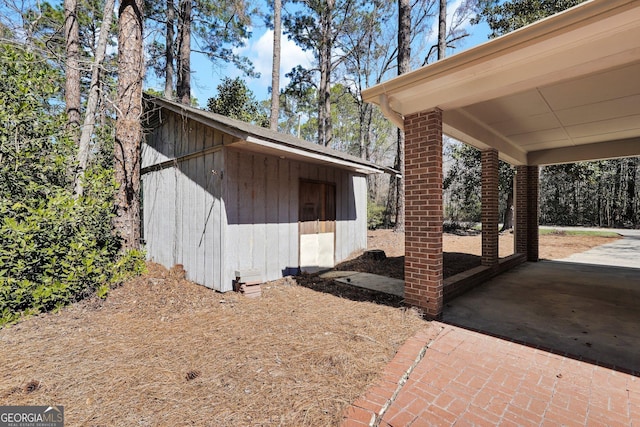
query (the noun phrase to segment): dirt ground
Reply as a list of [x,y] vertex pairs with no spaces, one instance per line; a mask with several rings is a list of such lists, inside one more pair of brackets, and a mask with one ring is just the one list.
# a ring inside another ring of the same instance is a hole
[[[113,290],[105,300],[89,299],[55,313],[29,318],[17,324],[0,330],[0,405],[64,405],[66,425],[115,426],[215,425],[220,426],[313,425],[336,425],[344,408],[364,392],[406,339],[428,324],[415,311],[402,308],[399,299],[319,280],[314,275],[289,278],[263,285],[262,298],[252,299],[233,293],[221,294],[184,280],[180,273],[150,263],[148,273]],[[568,236],[541,236],[541,256],[547,258],[561,257],[603,243],[603,238]],[[386,231],[370,232],[369,247],[383,249],[397,269],[403,254],[403,235]],[[480,237],[445,235],[445,250],[458,253],[467,252],[478,258]],[[501,248],[510,247],[510,235],[501,236]],[[455,256],[444,259],[455,269]]]

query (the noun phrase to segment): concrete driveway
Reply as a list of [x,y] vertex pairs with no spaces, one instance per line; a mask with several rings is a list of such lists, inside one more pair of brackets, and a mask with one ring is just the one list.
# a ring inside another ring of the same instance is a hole
[[634,268],[640,268],[640,230],[614,229],[580,228],[576,227],[553,227],[554,229],[565,230],[583,230],[606,231],[615,232],[624,237],[611,243],[599,246],[585,252],[574,254],[566,258],[559,261],[587,264],[616,266]]

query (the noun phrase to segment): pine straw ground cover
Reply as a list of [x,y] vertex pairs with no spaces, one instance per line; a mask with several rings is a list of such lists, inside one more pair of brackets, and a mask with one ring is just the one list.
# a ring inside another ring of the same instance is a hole
[[141,426],[195,425],[231,426],[286,425],[293,426],[338,424],[343,409],[363,393],[407,338],[428,325],[414,311],[366,302],[357,302],[309,289],[287,279],[264,285],[262,298],[252,299],[235,294],[220,294],[185,280],[159,266],[151,264],[149,273],[113,290],[105,301],[94,299],[75,304],[57,313],[34,317],[0,331],[0,405],[64,405],[66,425]]
[[[407,338],[428,325],[412,310],[398,308],[402,300],[307,276],[273,282],[264,286],[262,298],[249,299],[236,294],[220,294],[184,280],[178,273],[150,263],[149,273],[113,290],[106,300],[93,299],[72,305],[56,313],[30,318],[0,331],[0,405],[65,405],[66,425],[127,426],[210,425],[214,426],[305,425],[337,425],[343,409],[364,392]],[[551,235],[540,235],[541,258],[561,258],[613,240],[596,236]],[[383,249],[395,263],[404,256],[403,234],[379,231],[370,233],[370,247]],[[473,257],[480,248],[479,236],[458,237],[445,234],[444,244],[450,264],[456,267],[455,253]],[[501,236],[501,249],[513,247],[509,234]],[[357,260],[351,264],[366,271],[372,266]]]

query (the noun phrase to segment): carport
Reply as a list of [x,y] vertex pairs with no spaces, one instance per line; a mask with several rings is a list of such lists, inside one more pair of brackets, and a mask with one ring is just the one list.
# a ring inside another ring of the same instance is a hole
[[[408,304],[422,308],[429,318],[441,318],[445,300],[465,289],[525,261],[538,262],[538,167],[542,165],[640,155],[640,2],[633,0],[591,0],[558,14],[473,48],[375,86],[363,92],[364,100],[379,105],[387,117],[405,131],[405,198],[406,202],[405,279],[405,299]],[[444,283],[442,276],[442,137],[443,133],[482,150],[482,267],[464,280]],[[515,254],[504,262],[498,259],[498,162],[499,158],[515,166]]]

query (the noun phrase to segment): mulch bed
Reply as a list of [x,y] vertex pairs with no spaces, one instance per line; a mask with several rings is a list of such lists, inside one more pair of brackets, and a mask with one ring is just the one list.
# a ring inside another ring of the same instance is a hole
[[234,293],[221,294],[184,280],[178,273],[151,263],[148,273],[111,291],[106,300],[92,299],[67,307],[59,312],[37,316],[0,330],[0,346],[3,358],[0,373],[0,403],[7,405],[64,405],[66,425],[131,425],[154,426],[183,425],[255,426],[268,425],[299,426],[338,425],[343,409],[361,395],[380,373],[406,339],[428,325],[414,310],[343,298],[300,285],[290,278],[262,285],[262,297],[253,299]]

